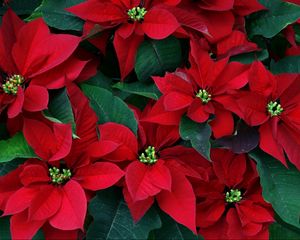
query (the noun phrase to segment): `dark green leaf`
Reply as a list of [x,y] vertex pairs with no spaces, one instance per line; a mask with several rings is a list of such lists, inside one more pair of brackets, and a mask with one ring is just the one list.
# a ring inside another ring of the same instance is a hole
[[143,42],[139,48],[137,54],[136,58],[135,69],[137,76],[140,81],[148,81],[151,76],[163,76],[166,71],[173,71],[181,65],[182,59],[181,46],[179,40],[174,37],[170,37],[163,40],[156,40],[148,39]]
[[74,5],[76,5],[82,2],[84,2],[84,0],[54,0],[56,1],[50,0],[43,0],[43,2],[39,10],[41,12],[44,19],[49,26],[62,30],[69,30],[82,31],[84,21],[77,17],[71,13],[66,11],[65,9]]
[[22,133],[16,133],[12,138],[5,140],[1,140],[0,143],[0,162],[7,162],[12,160],[16,158],[33,158],[37,157],[32,149],[27,143]]
[[125,92],[126,92],[142,96],[156,100],[160,97],[161,93],[160,92],[154,83],[146,83],[140,82],[128,83],[124,83],[120,82],[114,85],[113,86],[113,87]]
[[6,175],[6,174],[15,169],[19,166],[19,165],[24,163],[25,159],[15,159],[9,162],[1,163],[0,164],[0,176]]
[[208,123],[197,123],[188,118],[188,117],[184,116],[181,121],[180,124],[180,134],[183,139],[186,140],[190,141],[194,149],[198,151],[202,156],[209,160],[210,160],[210,151],[211,145],[210,143],[211,129]]
[[264,61],[265,60],[269,57],[269,54],[267,50],[265,49],[261,50],[263,51],[255,52],[245,53],[234,56],[230,58],[230,61],[234,61],[239,62],[246,64],[249,64],[256,60]]
[[260,181],[263,189],[263,195],[266,201],[270,202],[276,212],[280,217],[283,221],[300,229],[299,216],[300,218],[300,173],[293,165],[287,168],[279,161],[261,151],[253,151],[250,155],[257,163],[257,169],[259,173],[260,177]]
[[86,96],[90,99],[92,108],[93,108],[97,115],[100,123],[111,122],[115,122],[124,125],[128,127],[137,135],[137,122],[135,118],[134,114],[129,108],[126,103],[119,98],[115,96],[109,91],[105,89],[85,84],[82,84],[81,87]]
[[87,232],[87,240],[104,240],[102,239],[110,240],[127,239],[134,240],[147,239],[150,231],[157,228],[161,227],[161,222],[158,214],[154,208],[150,209],[145,215],[138,223],[134,223],[134,222],[130,214],[129,210],[122,197],[122,192],[114,188],[103,191],[99,191],[96,196],[90,203],[89,207],[89,211],[94,218],[94,222],[90,226]]
[[295,22],[300,16],[300,6],[287,2],[279,0],[259,0],[268,10],[257,13],[252,16],[249,27],[250,33],[251,36],[257,35],[261,35],[267,38],[273,37],[283,29],[290,24]]
[[[16,14],[21,15],[31,14],[41,3],[42,0],[32,0],[28,1],[22,0],[12,0],[9,5],[16,13]],[[0,15],[2,15],[6,12],[7,8],[2,6],[2,2],[1,0],[0,7]]]
[[275,63],[276,62],[271,62],[271,70],[274,74],[287,73],[300,73],[300,56],[289,56],[287,57],[282,59]]
[[161,216],[162,224],[162,228],[158,229],[154,231],[154,239],[159,240],[199,240],[198,236],[194,235],[193,232],[188,229],[184,226],[180,224],[175,221],[165,213],[163,213],[159,216]]
[[9,217],[4,217],[6,218],[0,218],[0,240],[10,240],[11,238],[10,232],[10,228]]
[[64,88],[62,89],[56,90],[51,92],[48,107],[48,109],[44,111],[44,115],[50,120],[54,122],[58,122],[66,124],[72,124],[73,135],[74,134],[76,134],[76,124],[75,122],[71,104],[69,98],[67,94],[67,90]]
[[269,227],[270,237],[269,239],[272,240],[299,240],[300,238],[300,230],[296,231],[283,225],[278,223],[274,223]]

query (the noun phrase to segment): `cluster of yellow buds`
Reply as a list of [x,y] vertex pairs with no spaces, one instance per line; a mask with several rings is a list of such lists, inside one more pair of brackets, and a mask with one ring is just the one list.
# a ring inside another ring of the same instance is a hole
[[7,78],[6,82],[3,85],[2,83],[2,88],[5,93],[9,94],[13,94],[13,95],[17,94],[18,90],[18,87],[22,85],[23,84],[25,79],[24,78],[23,76],[15,74]]

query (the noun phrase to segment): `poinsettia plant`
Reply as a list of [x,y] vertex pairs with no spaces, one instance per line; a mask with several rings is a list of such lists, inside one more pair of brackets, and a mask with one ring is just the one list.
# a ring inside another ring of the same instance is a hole
[[300,239],[300,78],[300,1],[296,0],[107,0],[3,0],[0,5],[0,239],[75,239],[279,239]]

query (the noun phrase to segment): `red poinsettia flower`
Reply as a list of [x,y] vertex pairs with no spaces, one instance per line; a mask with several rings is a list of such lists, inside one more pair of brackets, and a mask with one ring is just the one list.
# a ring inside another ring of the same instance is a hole
[[179,139],[178,126],[165,126],[141,122],[150,109],[148,105],[143,113],[136,114],[141,118],[139,129],[139,139],[127,128],[121,125],[113,123],[104,124],[99,127],[100,135],[100,142],[93,144],[90,148],[90,153],[93,157],[116,162],[123,166],[126,172],[124,186],[124,195],[134,219],[139,220],[152,205],[156,199],[160,208],[168,214],[176,221],[184,225],[193,231],[196,232],[195,219],[195,196],[189,178],[201,178],[201,176],[195,169],[199,168],[202,169],[208,161],[203,161],[199,156],[195,150],[181,146],[171,147]]
[[287,154],[289,160],[300,170],[300,142],[297,136],[300,132],[300,106],[299,102],[300,96],[300,87],[298,75],[294,74],[287,74],[273,75],[265,69],[264,65],[260,62],[254,62],[249,73],[249,91],[240,92],[237,96],[236,102],[240,108],[236,111],[250,126],[259,126],[260,138],[260,148],[266,152],[279,160],[286,165],[286,160],[284,152]]
[[114,37],[114,44],[119,62],[122,78],[124,79],[132,70],[134,66],[135,57],[138,47],[144,38],[144,34],[153,39],[163,39],[174,33],[179,26],[179,24],[173,14],[162,7],[165,5],[174,5],[178,4],[178,0],[151,1],[147,0],[142,1],[138,0],[120,0],[116,1],[112,0],[89,0],[67,9],[69,11],[87,21],[85,28],[91,30],[96,23],[104,29],[109,29],[119,26]]
[[82,61],[72,55],[79,43],[81,39],[75,36],[64,34],[54,34],[50,33],[49,29],[42,19],[35,20],[26,24],[11,11],[13,10],[8,10],[2,20],[0,31],[0,111],[8,107],[7,113],[9,118],[15,117],[23,111],[34,112],[46,109],[48,104],[48,93],[47,89],[56,89],[65,86],[67,82],[71,81],[78,77],[86,65],[88,61]]
[[[67,230],[73,235],[72,230],[83,229],[84,222],[87,208],[87,196],[85,192],[89,190],[95,191],[109,187],[116,183],[125,174],[119,167],[112,163],[104,162],[91,163],[86,151],[87,147],[97,139],[96,125],[97,121],[95,114],[89,106],[87,100],[76,86],[68,88],[76,119],[76,127],[78,138],[73,141],[71,152],[57,161],[46,162],[35,159],[28,160],[22,165],[15,170],[0,178],[0,209],[4,211],[4,215],[13,215],[11,218],[11,231],[13,239],[31,239],[41,227],[46,228],[45,233],[53,234],[57,236],[64,233],[59,230]],[[36,144],[40,145],[52,139],[48,139],[47,124],[42,132],[37,132],[35,136]],[[41,148],[40,151],[48,151],[52,149]],[[58,230],[53,233],[48,228]],[[40,143],[36,143],[39,139]]]
[[[188,117],[197,122],[201,123],[207,121],[212,114],[215,118],[210,123],[216,138],[231,134],[233,132],[234,124],[232,113],[229,111],[230,107],[234,102],[227,100],[229,95],[236,90],[241,88],[247,84],[247,76],[248,66],[235,62],[228,63],[228,59],[226,58],[219,61],[213,61],[207,52],[202,50],[193,42],[192,47],[190,60],[192,68],[183,70],[179,69],[174,73],[168,73],[163,77],[153,77],[157,86],[163,95],[156,105],[164,105],[159,108],[169,112],[174,112],[174,118],[178,120],[178,114],[183,115],[186,111]],[[152,113],[147,121],[159,121],[165,116]]]
[[236,155],[227,150],[219,149],[214,149],[211,153],[213,171],[208,181],[200,181],[196,186],[196,193],[198,198],[197,205],[197,224],[200,228],[200,234],[206,239],[268,239],[268,225],[274,221],[273,216],[273,212],[270,204],[266,203],[262,197],[262,192],[254,162],[247,159],[246,155]]

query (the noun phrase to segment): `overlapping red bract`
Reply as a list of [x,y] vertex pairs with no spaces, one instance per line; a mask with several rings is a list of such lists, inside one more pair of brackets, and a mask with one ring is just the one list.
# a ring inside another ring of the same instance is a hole
[[[299,75],[291,74],[272,75],[259,60],[251,64],[243,64],[230,61],[230,57],[259,50],[258,46],[247,39],[244,17],[254,12],[266,9],[257,1],[231,0],[192,1],[188,0],[88,0],[66,10],[85,20],[83,37],[52,33],[41,17],[26,24],[10,10],[3,16],[0,31],[0,80],[1,84],[14,75],[21,75],[26,81],[18,87],[16,94],[8,94],[0,87],[0,115],[6,119],[10,135],[22,130],[26,140],[40,159],[29,159],[13,171],[0,178],[0,208],[4,216],[10,215],[12,239],[31,239],[41,227],[47,239],[78,239],[79,232],[83,233],[88,202],[95,192],[115,185],[122,187],[124,197],[134,221],[139,221],[154,203],[175,220],[195,233],[199,232],[206,239],[268,239],[268,225],[274,221],[272,206],[264,201],[254,162],[245,155],[237,155],[228,150],[214,148],[211,152],[211,162],[207,161],[195,149],[181,145],[179,131],[180,121],[185,114],[196,123],[210,123],[214,139],[232,135],[236,132],[234,118],[238,117],[252,127],[258,127],[260,138],[259,147],[287,166],[287,158],[300,170],[300,121]],[[79,48],[79,43],[86,38],[104,53],[109,39],[112,35],[122,81],[133,71],[138,46],[147,38],[161,40],[173,35],[179,38],[188,38],[190,42],[189,64],[163,76],[152,77],[162,95],[156,102],[150,101],[142,111],[133,106],[129,106],[134,113],[138,123],[137,137],[127,126],[111,122],[98,125],[98,119],[88,100],[74,83],[84,81],[95,75],[98,62]],[[49,90],[67,88],[76,124],[76,134],[71,125],[49,121],[41,112],[48,108]],[[54,183],[48,170],[52,167],[70,169],[71,177],[61,184]],[[285,55],[299,55],[294,29],[290,26],[283,31],[291,46]],[[147,12],[142,20],[136,22],[129,18],[127,11],[135,7],[145,7]],[[267,106],[270,101],[278,101],[283,109],[282,115],[272,116],[268,113]],[[155,163],[143,162],[141,157],[148,147],[154,148]],[[226,195],[231,189],[240,191],[242,199],[231,202],[226,201]],[[205,90],[208,95],[204,100],[200,97],[199,92]],[[88,39],[96,33],[102,33],[98,36]]]

